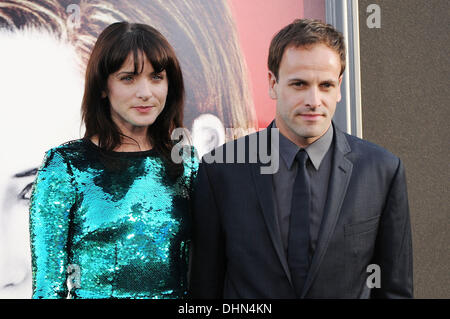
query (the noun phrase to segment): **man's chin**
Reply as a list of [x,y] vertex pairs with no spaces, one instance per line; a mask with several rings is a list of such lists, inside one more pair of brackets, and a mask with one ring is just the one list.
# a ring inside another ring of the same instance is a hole
[[324,134],[326,130],[322,130],[321,128],[313,128],[309,129],[303,129],[297,130],[295,131],[298,137],[300,137],[307,140],[311,140],[316,139],[323,135]]

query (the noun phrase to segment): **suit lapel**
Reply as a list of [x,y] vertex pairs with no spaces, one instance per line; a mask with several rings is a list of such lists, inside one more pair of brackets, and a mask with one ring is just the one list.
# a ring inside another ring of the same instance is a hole
[[[275,250],[288,279],[292,287],[291,276],[287,261],[287,257],[284,250],[281,238],[281,235],[278,222],[276,215],[274,203],[273,178],[272,174],[261,174],[261,167],[263,167],[262,163],[258,159],[258,162],[254,164],[250,164],[253,179],[256,191],[261,207],[263,216],[271,239]],[[270,129],[272,125],[269,125],[267,134],[258,134],[258,138],[265,137],[267,136],[267,142],[270,149]]]
[[273,184],[272,175],[268,174],[261,174],[260,171],[261,163],[256,165],[251,165],[253,177],[258,198],[260,202],[264,219],[271,239],[275,250],[291,285],[292,285],[291,277],[287,261],[287,257],[283,248],[282,244],[280,231],[278,225],[278,219],[276,218],[274,204]]
[[322,221],[316,250],[312,259],[311,266],[303,289],[301,298],[304,298],[312,283],[317,273],[326,251],[331,237],[334,231],[348,186],[351,177],[353,164],[344,156],[351,151],[350,147],[344,134],[335,127],[335,147],[333,157],[333,161],[328,189],[327,199],[324,211],[323,221]]

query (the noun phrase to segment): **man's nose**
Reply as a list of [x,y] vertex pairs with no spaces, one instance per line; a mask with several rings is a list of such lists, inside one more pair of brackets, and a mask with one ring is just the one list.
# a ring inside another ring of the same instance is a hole
[[320,93],[319,89],[315,87],[311,87],[308,91],[306,96],[305,101],[306,106],[313,108],[319,107],[321,102],[320,101]]

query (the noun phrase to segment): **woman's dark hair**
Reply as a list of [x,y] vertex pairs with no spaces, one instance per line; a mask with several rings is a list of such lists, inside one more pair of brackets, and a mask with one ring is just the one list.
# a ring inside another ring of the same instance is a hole
[[183,170],[182,164],[175,164],[171,159],[171,152],[174,144],[170,137],[174,128],[183,127],[184,87],[182,74],[179,62],[172,47],[161,33],[152,27],[144,24],[118,22],[110,25],[100,34],[94,46],[86,68],[85,89],[82,104],[82,116],[86,129],[84,138],[98,137],[98,147],[109,151],[113,150],[122,143],[125,136],[113,121],[111,117],[109,98],[102,98],[102,92],[107,92],[107,80],[109,75],[118,71],[131,53],[134,59],[134,74],[142,73],[144,53],[155,71],[159,73],[165,70],[168,78],[168,92],[164,108],[153,124],[148,127],[147,136],[154,149],[160,153],[168,169],[170,176],[175,177],[180,176]]

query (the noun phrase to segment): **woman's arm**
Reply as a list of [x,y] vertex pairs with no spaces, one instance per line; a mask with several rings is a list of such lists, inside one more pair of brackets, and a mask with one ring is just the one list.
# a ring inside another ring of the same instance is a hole
[[66,298],[68,293],[66,284],[68,261],[68,232],[70,220],[70,212],[75,202],[76,195],[71,168],[58,151],[50,150],[46,155],[44,162],[39,171],[33,187],[30,204],[30,235],[32,259],[33,289],[32,298]]

